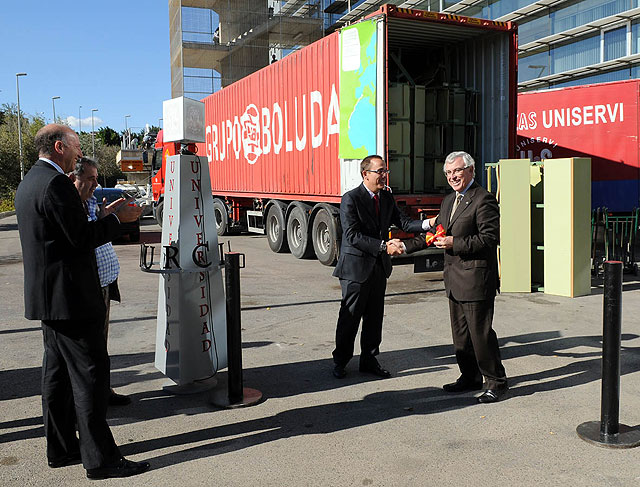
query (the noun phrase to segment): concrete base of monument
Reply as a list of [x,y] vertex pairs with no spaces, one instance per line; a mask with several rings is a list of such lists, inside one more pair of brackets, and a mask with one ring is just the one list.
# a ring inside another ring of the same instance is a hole
[[162,386],[162,390],[168,394],[179,395],[185,395],[201,393],[215,388],[218,383],[217,377],[211,377],[206,379],[194,381],[189,383],[179,385],[172,381]]
[[230,409],[251,406],[260,402],[263,396],[261,392],[255,389],[244,387],[243,390],[243,396],[241,399],[231,402],[226,388],[220,388],[212,392],[209,402],[217,407]]

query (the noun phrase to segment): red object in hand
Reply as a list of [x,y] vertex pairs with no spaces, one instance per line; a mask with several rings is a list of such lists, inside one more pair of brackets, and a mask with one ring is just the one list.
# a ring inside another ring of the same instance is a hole
[[433,233],[429,232],[427,232],[425,236],[425,241],[427,246],[430,246],[433,242],[435,240],[435,236]]
[[438,238],[446,236],[445,230],[441,223],[436,227],[436,231],[435,236],[432,232],[427,232],[425,236],[425,242],[428,248],[433,242],[434,244],[435,239]]

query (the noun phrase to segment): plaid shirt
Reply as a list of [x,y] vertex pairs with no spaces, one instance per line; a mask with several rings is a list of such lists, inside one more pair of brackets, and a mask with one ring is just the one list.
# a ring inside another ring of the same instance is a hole
[[[102,287],[107,286],[116,280],[119,274],[120,267],[117,256],[110,241],[109,242],[95,249],[96,258],[100,283]],[[98,205],[96,196],[92,196],[87,201],[88,218],[91,222],[97,220],[97,213]]]

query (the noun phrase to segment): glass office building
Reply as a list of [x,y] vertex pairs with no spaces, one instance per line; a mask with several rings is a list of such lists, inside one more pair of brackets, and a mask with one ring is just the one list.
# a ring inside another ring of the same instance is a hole
[[515,21],[519,27],[519,90],[523,91],[638,78],[640,62],[640,15],[639,0],[464,0],[442,8],[444,12],[503,21]]
[[501,21],[515,21],[519,27],[519,91],[525,91],[638,78],[640,74],[640,0],[323,0],[169,0],[172,76],[172,96],[185,95],[194,98],[201,98],[261,68],[388,3],[398,6]]
[[172,97],[185,96],[195,99],[200,99],[280,59],[284,56],[321,38],[325,33],[325,14],[322,9],[327,0],[169,0],[171,71]]
[[[350,2],[350,8],[361,13],[374,10],[384,3],[392,3],[401,7],[428,10],[500,21],[515,21],[519,27],[519,91],[523,91],[629,79],[640,77],[640,0],[415,0],[393,1],[364,0]],[[341,0],[333,3],[345,4]]]

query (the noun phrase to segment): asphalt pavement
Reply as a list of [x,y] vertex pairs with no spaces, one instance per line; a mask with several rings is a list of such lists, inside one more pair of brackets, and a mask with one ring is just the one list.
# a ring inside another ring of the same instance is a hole
[[[379,360],[394,376],[384,381],[358,373],[356,357],[348,366],[346,379],[333,378],[331,356],[341,290],[330,269],[313,260],[298,260],[289,254],[272,254],[263,235],[240,235],[220,239],[246,256],[246,267],[241,272],[244,384],[262,392],[265,400],[252,407],[222,410],[211,403],[211,391],[188,395],[169,395],[162,388],[169,382],[154,366],[158,276],[139,271],[139,245],[127,243],[115,245],[123,269],[119,280],[123,302],[112,305],[109,347],[112,364],[111,382],[118,392],[132,396],[132,405],[109,408],[108,421],[125,457],[151,462],[151,471],[130,479],[104,481],[112,485],[329,486],[640,486],[640,449],[605,449],[580,440],[575,431],[580,423],[600,419],[601,355],[603,293],[601,281],[594,281],[591,295],[572,299],[540,293],[498,295],[494,322],[511,388],[506,401],[488,405],[477,404],[473,394],[447,395],[440,387],[459,375],[452,352],[447,300],[439,273],[414,274],[411,265],[396,266],[387,287],[384,337]],[[0,485],[87,485],[82,465],[53,470],[46,465],[40,397],[42,341],[39,323],[23,319],[23,270],[15,215],[0,221]],[[633,275],[626,275],[623,291],[620,422],[633,427],[640,423],[640,283]],[[142,240],[159,246],[160,228],[149,219],[143,219]],[[218,373],[218,388],[226,388],[226,370]]]

